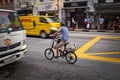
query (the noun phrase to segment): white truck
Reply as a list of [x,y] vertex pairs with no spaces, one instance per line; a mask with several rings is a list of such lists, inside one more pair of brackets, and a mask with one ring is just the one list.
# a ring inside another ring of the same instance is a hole
[[23,27],[18,16],[15,11],[11,10],[0,9],[0,67],[5,65],[16,61],[20,59],[25,56],[27,46],[26,43],[26,32]]

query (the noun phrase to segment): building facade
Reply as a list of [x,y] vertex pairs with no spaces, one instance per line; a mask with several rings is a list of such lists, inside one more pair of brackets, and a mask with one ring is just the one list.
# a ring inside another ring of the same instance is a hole
[[96,25],[98,30],[100,30],[99,22],[98,21],[100,20],[97,20],[101,17],[99,16],[103,16],[105,21],[104,22],[104,29],[108,29],[110,26],[109,27],[110,23],[109,25],[110,21],[112,21],[116,19],[118,24],[119,22],[120,24],[120,0],[98,0],[94,3],[95,13],[96,19],[97,23],[96,21],[97,24]]
[[[85,17],[89,17],[90,16],[92,20],[91,28],[94,29],[100,30],[103,29],[107,29],[109,28],[109,24],[110,20],[112,21],[116,19],[117,19],[118,27],[120,23],[120,0],[64,0],[63,7],[63,14],[62,14],[64,19],[67,19],[67,24],[68,26],[72,26],[72,21],[71,19],[73,16],[78,23],[76,28],[85,28],[84,23],[84,19]],[[103,28],[100,27],[100,25],[99,21],[101,15],[104,19],[104,21]]]
[[14,9],[16,10],[18,14],[22,15],[26,15],[31,14],[32,16],[33,10],[33,6],[34,8],[33,1],[34,0],[14,0]]
[[61,11],[63,0],[14,0],[14,2],[15,10],[20,14],[25,15],[23,14],[28,15],[29,13],[34,16],[37,15],[47,15],[60,17],[61,15],[60,11],[61,13]]
[[12,4],[14,4],[13,1],[14,0],[0,0],[0,9],[7,9],[14,10],[14,5]]
[[86,17],[91,17],[92,21],[91,29],[92,27],[92,29],[96,29],[100,30],[101,28],[100,29],[99,19],[101,15],[104,16],[105,21],[104,24],[104,29],[107,29],[108,27],[109,20],[112,18],[120,17],[120,0],[14,0],[14,8],[19,14],[24,15],[50,15],[58,17],[60,19],[64,20],[66,22],[67,26],[72,26],[72,19],[70,18],[74,17],[77,22],[77,24],[76,28],[85,28],[84,23],[85,16]]
[[94,6],[93,7],[94,2],[93,1],[95,0],[65,0],[63,4],[63,10],[62,8],[63,12],[63,18],[66,19],[67,24],[66,22],[67,26],[70,26],[71,28],[72,24],[72,18],[74,18],[77,23],[76,28],[84,28],[85,27],[84,22],[84,20],[85,18],[90,16],[91,13],[91,15],[92,21],[94,18],[92,15],[95,11]]

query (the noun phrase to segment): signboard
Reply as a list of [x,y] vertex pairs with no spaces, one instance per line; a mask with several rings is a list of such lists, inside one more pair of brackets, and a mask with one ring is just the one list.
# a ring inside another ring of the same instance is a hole
[[116,3],[99,3],[101,4],[97,3],[94,4],[95,8],[120,8],[120,2]]
[[57,6],[56,5],[51,3],[46,3],[48,4],[42,4],[38,6],[38,11],[53,11],[57,10]]
[[64,3],[64,7],[80,7],[87,6],[87,1],[81,1],[79,2],[68,2]]
[[26,2],[21,2],[19,5],[19,7],[23,9],[23,8],[27,8],[28,7],[28,3]]

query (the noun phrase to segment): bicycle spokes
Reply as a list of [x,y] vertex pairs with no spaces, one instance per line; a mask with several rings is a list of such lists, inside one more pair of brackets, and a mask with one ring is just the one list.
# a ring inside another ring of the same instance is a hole
[[70,54],[67,56],[70,61],[73,59],[73,56]]
[[48,48],[47,48],[44,53],[46,58],[49,60],[52,60],[54,56],[54,53],[52,49]]
[[66,59],[68,63],[73,64],[77,61],[77,57],[75,53],[69,53],[66,55]]

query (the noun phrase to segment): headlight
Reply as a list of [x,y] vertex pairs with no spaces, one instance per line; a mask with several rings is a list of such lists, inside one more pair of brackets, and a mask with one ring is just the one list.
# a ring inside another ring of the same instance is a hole
[[27,48],[26,40],[23,40],[23,42],[22,46],[20,50],[23,50]]
[[22,50],[26,49],[27,45],[23,45],[21,49]]
[[51,30],[57,30],[57,28],[56,27],[52,27]]

